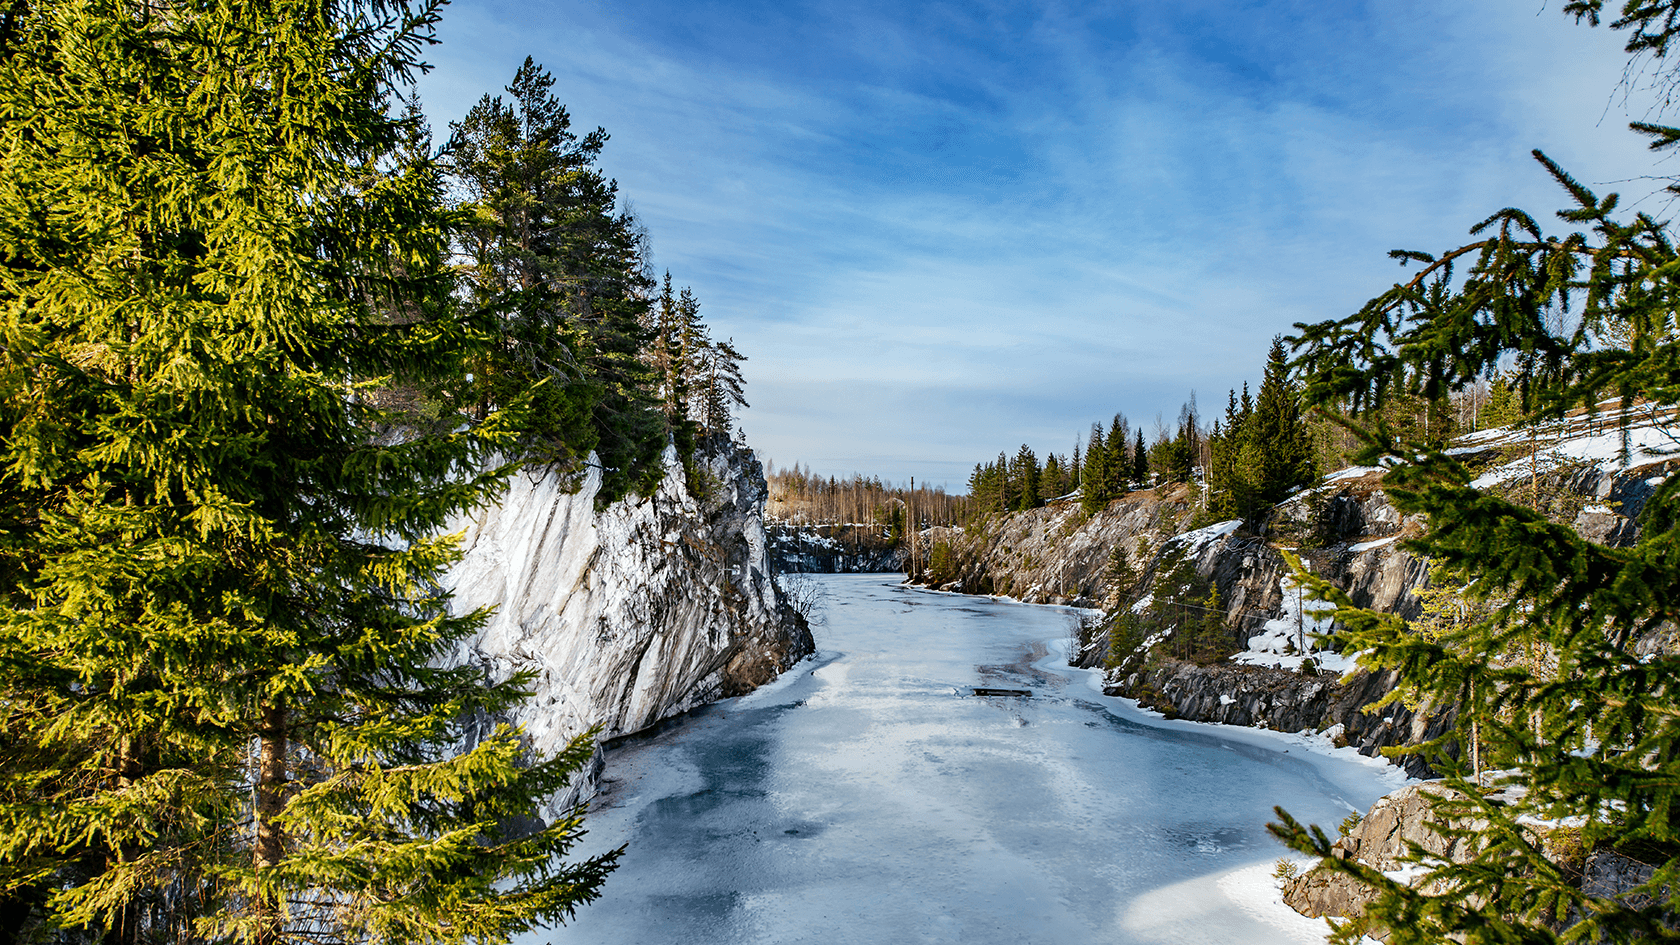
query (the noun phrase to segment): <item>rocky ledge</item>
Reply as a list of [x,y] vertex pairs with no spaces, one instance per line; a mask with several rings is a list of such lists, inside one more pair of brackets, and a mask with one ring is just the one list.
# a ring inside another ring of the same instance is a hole
[[[1394,674],[1358,670],[1339,679],[1336,674],[1310,675],[1296,671],[1234,665],[1200,666],[1170,659],[1104,687],[1107,694],[1136,698],[1139,704],[1173,718],[1247,726],[1289,732],[1321,732],[1330,736],[1338,746],[1353,745],[1364,755],[1377,756],[1383,748],[1433,739],[1453,729],[1453,712],[1415,711],[1395,702],[1372,714],[1366,710],[1394,688]],[[1429,777],[1435,773],[1420,755],[1406,755],[1394,760],[1412,777]]]
[[[1473,854],[1464,835],[1438,829],[1432,807],[1437,798],[1463,796],[1437,780],[1405,786],[1377,800],[1371,809],[1340,835],[1332,846],[1334,858],[1355,861],[1396,878],[1414,874],[1413,884],[1424,880],[1406,861],[1414,845],[1434,860],[1457,863],[1469,860]],[[1638,908],[1650,900],[1628,892],[1651,880],[1656,868],[1611,850],[1583,851],[1577,831],[1567,827],[1532,825],[1533,841],[1583,892],[1596,897],[1619,898]],[[1283,881],[1283,901],[1305,916],[1357,919],[1376,895],[1359,881],[1321,864]],[[1390,937],[1386,928],[1365,929],[1366,934],[1383,941]],[[1438,894],[1444,890],[1425,884],[1423,891]],[[1477,823],[1459,824],[1474,829]]]

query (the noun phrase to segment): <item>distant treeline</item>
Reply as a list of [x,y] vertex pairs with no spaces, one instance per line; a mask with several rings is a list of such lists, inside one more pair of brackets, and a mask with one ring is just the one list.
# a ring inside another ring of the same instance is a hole
[[[1089,514],[1128,492],[1176,483],[1195,483],[1208,519],[1252,519],[1295,489],[1314,482],[1321,473],[1346,466],[1358,443],[1338,420],[1348,418],[1344,411],[1328,411],[1309,416],[1302,412],[1300,390],[1291,379],[1283,339],[1273,338],[1258,394],[1252,394],[1247,383],[1229,392],[1225,411],[1208,423],[1200,411],[1193,392],[1171,426],[1157,418],[1150,438],[1141,426],[1133,427],[1124,413],[1115,413],[1108,423],[1094,423],[1083,443],[1076,442],[1070,454],[1047,453],[1041,461],[1029,444],[974,467],[968,482],[971,516],[1036,508],[1059,498],[1078,501]],[[1360,420],[1439,445],[1460,434],[1512,423],[1520,416],[1520,395],[1502,375],[1497,374],[1435,401],[1393,394],[1377,414]]]
[[948,495],[942,486],[896,484],[855,473],[846,479],[816,475],[796,462],[792,467],[777,469],[767,462],[769,496],[767,515],[770,520],[795,524],[876,524],[889,528],[896,538],[908,520],[918,528],[957,524],[968,518],[969,497]]

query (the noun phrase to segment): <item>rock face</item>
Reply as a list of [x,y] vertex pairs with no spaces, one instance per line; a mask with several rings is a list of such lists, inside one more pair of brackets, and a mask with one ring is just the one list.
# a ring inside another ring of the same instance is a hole
[[[1226,664],[1205,666],[1169,659],[1104,687],[1109,694],[1124,694],[1170,717],[1256,727],[1288,732],[1325,731],[1340,745],[1354,745],[1363,755],[1376,756],[1382,748],[1433,739],[1452,729],[1455,719],[1453,712],[1415,711],[1395,702],[1372,714],[1364,711],[1394,688],[1395,675],[1358,670],[1340,679],[1336,674],[1306,675],[1296,671]],[[1406,755],[1394,760],[1412,777],[1431,777],[1435,773],[1420,755]]]
[[[1438,799],[1464,796],[1436,780],[1406,786],[1379,799],[1356,825],[1332,844],[1335,859],[1352,860],[1392,876],[1404,876],[1412,843],[1431,856],[1450,863],[1466,862],[1474,856],[1466,838],[1435,829],[1436,818],[1431,805]],[[1620,900],[1638,909],[1654,902],[1652,896],[1630,892],[1651,880],[1656,868],[1608,849],[1583,854],[1576,830],[1547,825],[1528,825],[1532,841],[1589,895]],[[1309,917],[1358,917],[1375,897],[1369,888],[1344,874],[1320,865],[1283,882],[1283,899],[1293,909]],[[1475,830],[1484,823],[1480,820],[1460,821],[1459,827]],[[1365,933],[1386,940],[1386,931],[1378,927]],[[1445,888],[1425,886],[1423,891],[1439,895]]]
[[[1381,872],[1401,869],[1411,842],[1433,855],[1453,862],[1468,858],[1457,841],[1432,828],[1430,805],[1434,798],[1457,794],[1436,781],[1406,786],[1379,799],[1353,829],[1336,840],[1332,848],[1337,859],[1354,859]],[[1375,897],[1369,888],[1346,875],[1319,865],[1285,882],[1283,889],[1284,902],[1307,917],[1356,917]]]
[[[1197,508],[1187,485],[1134,492],[1087,516],[1074,501],[995,518],[971,529],[932,529],[922,534],[912,581],[952,591],[1007,594],[1028,602],[1113,609],[1173,593],[1169,580],[1187,562],[1217,595],[1224,612],[1222,638],[1211,644],[1227,653],[1244,649],[1260,624],[1279,615],[1284,603],[1281,581],[1290,572],[1276,541],[1243,534],[1230,525],[1185,531]],[[1300,731],[1342,726],[1341,736],[1366,754],[1451,728],[1450,713],[1419,714],[1396,704],[1373,716],[1362,711],[1393,687],[1390,674],[1355,673],[1347,679],[1219,662],[1206,666],[1158,655],[1171,649],[1176,627],[1132,653],[1113,654],[1106,619],[1085,623],[1074,662],[1083,667],[1111,666],[1105,692],[1129,697],[1172,717]],[[1380,492],[1380,471],[1346,477],[1279,507],[1272,531],[1288,539],[1315,538],[1327,546],[1300,553],[1315,573],[1329,577],[1363,606],[1412,617],[1420,608],[1414,592],[1427,581],[1426,567],[1396,544],[1408,525]],[[1116,548],[1126,555],[1130,579],[1115,580],[1110,561]],[[1414,777],[1434,774],[1420,758],[1407,758],[1406,767]]]
[[[718,442],[711,454],[697,454],[707,494],[692,495],[673,451],[666,454],[667,473],[655,496],[628,498],[598,513],[594,507],[600,479],[592,470],[578,488],[554,472],[528,472],[516,476],[502,502],[455,526],[464,530],[463,557],[450,572],[456,609],[496,608],[486,627],[457,651],[456,662],[482,664],[495,679],[529,671],[534,695],[505,720],[523,726],[534,750],[552,754],[579,733],[599,725],[599,741],[630,733],[720,697],[741,694],[763,684],[815,649],[807,624],[781,597],[773,581],[762,515],[767,490],[761,466],[748,449]],[[593,790],[594,769],[550,806],[561,810]]]
[[860,525],[796,525],[773,523],[767,526],[771,562],[776,571],[782,573],[875,573],[898,572],[903,566],[903,551],[877,528]]
[[1188,487],[1180,486],[1134,492],[1087,516],[1076,501],[1060,500],[1042,508],[990,518],[981,525],[967,528],[935,527],[920,534],[917,559],[910,575],[912,582],[963,593],[1007,595],[1029,603],[1047,603],[1086,607],[1101,607],[1109,594],[1104,581],[1111,552],[1118,547],[1133,555],[1141,539],[1158,548],[1168,539],[1180,533],[1193,510]]

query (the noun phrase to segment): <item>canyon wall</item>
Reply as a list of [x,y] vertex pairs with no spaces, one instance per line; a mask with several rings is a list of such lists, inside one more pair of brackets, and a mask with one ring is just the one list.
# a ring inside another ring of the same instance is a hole
[[[501,502],[455,525],[464,532],[463,557],[448,574],[458,612],[492,606],[496,611],[482,631],[459,648],[454,660],[483,666],[494,679],[528,671],[534,695],[503,720],[523,726],[535,752],[551,754],[579,733],[599,725],[598,742],[631,733],[720,697],[742,694],[770,680],[815,649],[806,621],[784,601],[773,579],[763,518],[766,488],[762,467],[747,448],[720,441],[696,456],[698,493],[691,491],[673,450],[667,452],[665,478],[654,496],[627,498],[599,512],[594,506],[600,478],[592,468],[579,482],[548,469],[516,474]],[[592,792],[599,765],[595,765],[550,807],[551,814]]]
[[780,573],[876,573],[901,571],[904,563],[903,548],[890,539],[879,526],[851,525],[799,525],[772,523],[767,526],[772,566]]

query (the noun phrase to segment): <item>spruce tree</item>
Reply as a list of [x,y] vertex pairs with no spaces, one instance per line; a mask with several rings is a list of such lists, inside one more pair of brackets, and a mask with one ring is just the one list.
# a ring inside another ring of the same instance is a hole
[[1209,507],[1213,514],[1220,519],[1247,518],[1251,514],[1253,489],[1250,478],[1243,474],[1242,453],[1248,434],[1248,417],[1238,405],[1235,389],[1229,392],[1227,408],[1222,422],[1216,421],[1214,432],[1210,438]]
[[666,270],[657,303],[652,312],[650,361],[657,384],[660,404],[669,425],[675,428],[688,416],[688,372],[685,365],[683,342],[686,313],[679,310],[678,297],[674,294],[671,274]]
[[[1516,359],[1511,380],[1527,394],[1527,417],[1547,421],[1618,398],[1624,426],[1637,398],[1660,410],[1676,404],[1677,252],[1669,227],[1645,214],[1618,215],[1616,195],[1598,196],[1541,153],[1534,153],[1573,204],[1558,215],[1581,231],[1552,236],[1520,209],[1500,210],[1473,228],[1474,241],[1439,254],[1397,253],[1422,270],[1344,319],[1296,327],[1308,403],[1347,406],[1357,414],[1367,447],[1358,461],[1392,463],[1383,487],[1401,513],[1426,517],[1429,529],[1407,547],[1442,567],[1473,599],[1496,604],[1474,618],[1422,634],[1398,616],[1362,611],[1334,587],[1305,575],[1317,594],[1338,604],[1338,649],[1361,653],[1362,664],[1399,672],[1404,698],[1457,706],[1458,731],[1407,750],[1432,752],[1458,793],[1435,802],[1437,820],[1462,841],[1468,863],[1430,862],[1414,887],[1350,860],[1335,859],[1327,837],[1285,818],[1273,829],[1296,848],[1325,856],[1325,867],[1352,875],[1379,893],[1362,920],[1342,927],[1334,940],[1352,943],[1368,923],[1388,930],[1390,942],[1534,942],[1575,941],[1674,941],[1680,874],[1680,660],[1669,647],[1647,649],[1641,639],[1680,617],[1674,590],[1680,587],[1680,476],[1665,472],[1641,515],[1639,539],[1630,547],[1607,548],[1473,483],[1474,472],[1422,436],[1403,438],[1387,424],[1382,408],[1395,395],[1433,402]],[[1655,866],[1648,881],[1613,898],[1581,887],[1573,851],[1616,850]],[[1633,28],[1628,52],[1664,55],[1680,3],[1628,4],[1617,28]],[[1471,743],[1470,725],[1478,727],[1481,767],[1495,771],[1504,796],[1487,798],[1465,759],[1446,750]],[[1636,124],[1661,149],[1680,142],[1680,129]],[[1599,4],[1577,1],[1565,10],[1596,21]],[[1566,825],[1566,845],[1538,842],[1537,835]],[[1559,329],[1559,311],[1580,316]]]
[[996,480],[997,509],[1001,512],[1007,512],[1015,508],[1019,497],[1017,484],[1010,475],[1010,465],[1008,456],[1000,451],[994,465]]
[[471,472],[510,441],[512,412],[425,429],[385,406],[393,389],[417,390],[447,411],[466,382],[463,354],[487,325],[454,318],[436,167],[402,151],[418,129],[390,113],[388,92],[408,77],[436,19],[437,4],[278,2],[260,4],[14,5],[0,29],[0,295],[7,313],[0,346],[0,575],[0,745],[0,907],[34,934],[108,940],[495,941],[562,917],[594,895],[614,857],[569,864],[559,859],[578,833],[575,815],[521,837],[503,829],[564,783],[591,751],[584,740],[558,758],[527,764],[519,733],[503,728],[465,748],[469,718],[511,706],[524,680],[490,684],[476,668],[437,668],[483,614],[451,615],[437,579],[457,553],[440,526],[493,496],[510,469]]
[[1206,475],[1207,509],[1216,518],[1228,518],[1230,513],[1228,494],[1230,485],[1226,456],[1226,437],[1220,420],[1216,419],[1208,435],[1209,462]]
[[1127,453],[1129,426],[1123,414],[1117,412],[1112,419],[1105,445],[1108,454],[1105,464],[1106,483],[1105,492],[1110,498],[1122,496],[1128,491],[1129,469],[1129,457]]
[[1110,480],[1107,467],[1108,457],[1102,428],[1099,424],[1093,424],[1085,455],[1085,463],[1081,475],[1081,507],[1088,514],[1093,514],[1105,507],[1110,496],[1107,491]]
[[1022,444],[1014,460],[1012,467],[1012,475],[1017,495],[1015,509],[1025,511],[1039,507],[1042,503],[1039,490],[1041,473],[1036,455],[1027,444]]
[[985,500],[984,496],[987,489],[985,467],[977,463],[971,473],[968,482],[968,493],[973,507],[977,512],[985,509]]
[[1196,408],[1194,392],[1189,400],[1182,406],[1175,436],[1173,440],[1170,463],[1172,468],[1172,476],[1176,481],[1194,482],[1195,470],[1200,464],[1202,448],[1199,416]]
[[1041,478],[1041,487],[1042,497],[1047,500],[1062,496],[1068,491],[1066,481],[1065,470],[1065,462],[1058,454],[1051,453],[1046,457]]
[[1132,453],[1132,478],[1141,489],[1149,484],[1149,470],[1148,453],[1144,442],[1143,429],[1139,427],[1136,432]]
[[577,469],[593,451],[602,467],[601,504],[610,503],[633,489],[646,493],[659,482],[667,430],[652,392],[655,382],[643,357],[651,292],[636,221],[617,209],[617,186],[595,166],[608,135],[599,128],[580,137],[572,131],[570,113],[552,94],[553,77],[527,56],[506,89],[509,98],[486,95],[451,129],[452,186],[465,197],[455,241],[473,304],[496,317],[493,340],[473,372],[481,411],[527,399],[535,400],[519,444],[523,456]]

